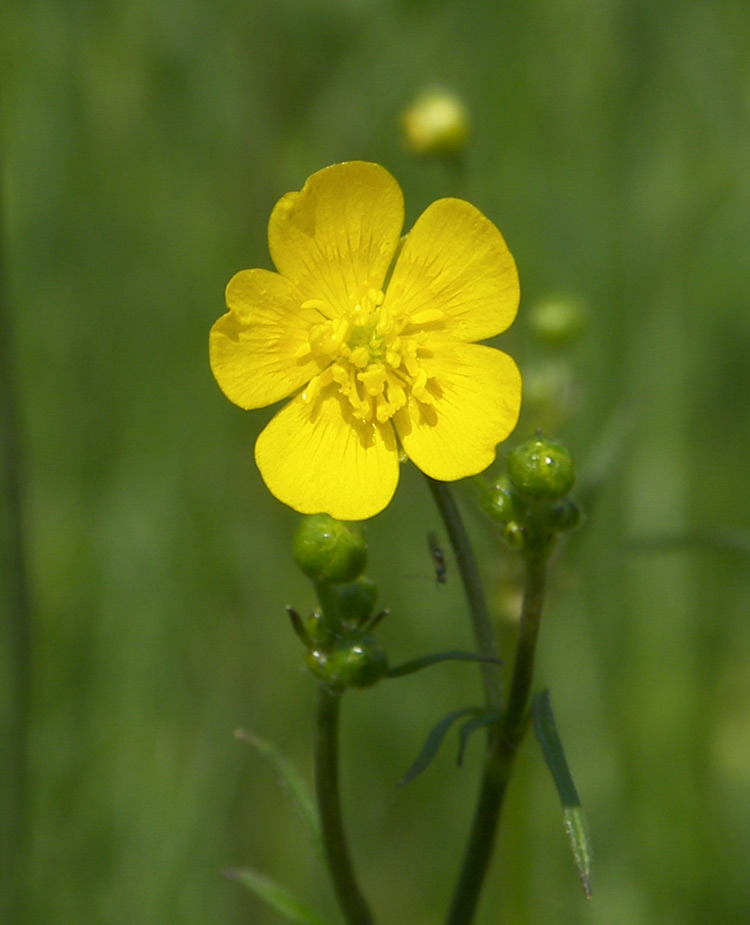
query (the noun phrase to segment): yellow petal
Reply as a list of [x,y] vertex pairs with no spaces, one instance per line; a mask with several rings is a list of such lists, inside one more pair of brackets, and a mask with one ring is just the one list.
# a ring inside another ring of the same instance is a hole
[[445,481],[451,481],[481,472],[494,460],[496,445],[507,437],[515,426],[520,409],[521,391],[521,376],[513,360],[503,352],[481,345],[444,342],[435,344],[433,359],[421,361],[430,379],[427,389],[432,399],[430,404],[419,402],[412,396],[407,406],[394,414],[393,421],[403,449],[416,466],[433,478]]
[[255,448],[256,463],[269,490],[282,502],[302,513],[326,513],[341,520],[360,520],[372,517],[388,505],[395,491],[399,476],[398,449],[391,424],[362,424],[351,417],[349,404],[335,391],[314,403],[305,403],[300,395],[279,411],[258,437]]
[[447,316],[442,330],[461,341],[472,342],[495,336],[506,329],[514,320],[519,303],[520,291],[515,263],[499,230],[470,203],[458,199],[442,199],[433,203],[423,212],[406,238],[389,283],[385,305],[407,311],[418,325],[424,325],[423,319],[437,309]]
[[321,370],[319,364],[309,356],[298,357],[307,343],[310,326],[320,321],[320,315],[313,309],[301,308],[300,296],[291,283],[278,275],[265,270],[253,269],[237,273],[227,286],[226,299],[230,312],[221,317],[212,327],[209,338],[210,364],[215,377],[222,390],[231,401],[245,409],[262,407],[286,397],[300,388]]
[[276,268],[311,299],[322,300],[330,310],[330,317],[350,311],[369,290],[380,290],[400,239],[404,217],[403,195],[395,179],[380,165],[355,161],[328,167],[312,175],[300,192],[289,192],[277,203],[270,218],[268,231],[269,247]]

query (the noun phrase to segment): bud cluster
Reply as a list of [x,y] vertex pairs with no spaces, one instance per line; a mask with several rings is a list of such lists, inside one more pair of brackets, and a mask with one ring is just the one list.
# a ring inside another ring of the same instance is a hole
[[375,582],[363,575],[367,557],[367,545],[361,526],[338,521],[324,514],[305,517],[294,540],[294,558],[301,570],[313,580],[320,607],[304,622],[293,609],[288,607],[294,630],[307,648],[306,663],[311,672],[323,683],[340,692],[349,687],[367,687],[381,679],[389,669],[386,653],[371,631],[387,612],[374,613],[378,591]]
[[506,459],[507,475],[500,478],[490,487],[482,488],[481,504],[484,511],[494,520],[503,526],[503,536],[510,547],[519,550],[527,559],[547,556],[557,535],[575,528],[580,522],[581,517],[579,509],[567,496],[575,481],[575,472],[572,457],[564,446],[541,435],[537,435],[511,451]]

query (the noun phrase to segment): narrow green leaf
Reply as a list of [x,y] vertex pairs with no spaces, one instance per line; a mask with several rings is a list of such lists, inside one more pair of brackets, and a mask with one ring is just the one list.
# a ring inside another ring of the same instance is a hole
[[300,925],[330,925],[326,921],[302,903],[287,889],[270,878],[251,869],[228,869],[223,874],[229,879],[234,880],[241,884],[273,908],[288,921]]
[[480,712],[480,708],[470,707],[455,711],[446,716],[431,730],[419,755],[406,774],[398,784],[398,786],[403,786],[409,783],[427,768],[436,755],[445,736],[454,722],[462,716],[469,714],[476,714]]
[[324,853],[322,837],[316,804],[305,782],[294,767],[278,750],[273,744],[243,729],[239,729],[234,732],[236,738],[248,743],[272,765],[282,786],[289,794],[300,815],[310,831],[311,838],[321,855]]
[[565,829],[568,835],[575,863],[582,881],[586,897],[591,898],[591,862],[592,856],[591,841],[584,813],[566,760],[553,715],[548,689],[535,695],[532,710],[535,735],[541,746],[562,804]]
[[459,732],[459,751],[457,759],[457,764],[461,767],[467,743],[470,736],[477,731],[486,728],[499,720],[497,711],[484,711],[462,725]]
[[498,665],[502,664],[499,660],[468,651],[451,650],[426,656],[401,664],[390,669],[387,676],[393,678],[407,675],[444,661],[490,662]]

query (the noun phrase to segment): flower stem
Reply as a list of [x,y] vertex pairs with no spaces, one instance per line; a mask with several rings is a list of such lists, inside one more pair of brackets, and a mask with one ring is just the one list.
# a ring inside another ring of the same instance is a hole
[[505,794],[511,775],[514,761],[528,724],[528,707],[531,690],[536,647],[545,592],[547,557],[525,558],[525,586],[514,665],[507,708],[498,726],[496,735],[489,741],[478,802],[460,876],[446,925],[466,925],[472,921],[492,854]]
[[[497,672],[487,665],[484,670],[485,695],[488,708],[498,710],[499,721],[488,728],[488,738],[479,795],[461,872],[445,925],[468,925],[473,919],[492,855],[504,798],[517,752],[526,730],[536,648],[545,592],[547,561],[549,548],[545,547],[541,554],[524,556],[525,568],[524,595],[508,703],[502,713],[503,696]],[[444,521],[461,573],[480,654],[497,657],[497,645],[474,555],[459,512],[448,486],[428,478],[428,483]]]
[[[478,652],[483,656],[497,660],[500,655],[496,638],[489,614],[476,558],[457,505],[448,484],[428,477],[427,482],[444,523],[458,565],[469,607],[471,620]],[[496,665],[485,663],[481,665],[486,703],[489,709],[501,711],[503,703],[503,693],[501,679]]]
[[341,696],[321,683],[319,690],[317,733],[315,760],[316,792],[321,820],[325,852],[338,902],[348,925],[372,925],[374,920],[356,881],[343,826],[338,777],[338,733]]
[[[0,772],[4,781],[5,806],[0,834],[0,921],[21,921],[25,919],[24,874],[23,864],[28,840],[29,795],[27,783],[29,758],[29,717],[31,709],[32,632],[32,613],[23,524],[23,488],[22,439],[18,395],[14,374],[12,324],[9,290],[4,263],[4,239],[0,226],[0,512],[0,559],[5,567],[0,577],[0,612],[5,631],[4,674],[3,679],[5,714],[6,745],[0,763]],[[0,200],[0,220],[4,216]]]
[[505,737],[517,745],[522,737],[526,726],[526,715],[533,677],[536,647],[541,619],[545,593],[547,566],[547,555],[524,557],[525,571],[524,595],[508,705],[504,725]]

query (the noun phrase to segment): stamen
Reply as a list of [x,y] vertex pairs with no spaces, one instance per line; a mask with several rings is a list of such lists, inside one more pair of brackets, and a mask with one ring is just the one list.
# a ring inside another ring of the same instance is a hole
[[386,380],[387,374],[383,365],[371,367],[365,371],[358,373],[357,378],[364,386],[368,394],[374,396],[382,393]]
[[426,308],[412,317],[400,310],[397,301],[389,298],[387,305],[382,291],[368,288],[358,303],[347,312],[334,311],[331,305],[317,298],[303,302],[303,307],[318,310],[325,320],[310,327],[307,343],[300,346],[294,354],[296,360],[314,356],[329,364],[322,372],[312,378],[302,394],[304,402],[318,401],[325,386],[333,385],[348,402],[356,419],[365,422],[378,421],[383,424],[408,403],[410,395],[426,405],[435,401],[428,389],[429,377],[423,365],[424,345],[428,338],[424,331],[412,330],[414,326],[440,322],[446,317],[440,309]]

